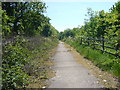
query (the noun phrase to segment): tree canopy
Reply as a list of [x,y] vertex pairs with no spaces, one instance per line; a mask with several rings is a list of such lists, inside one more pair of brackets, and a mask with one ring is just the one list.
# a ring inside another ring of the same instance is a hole
[[3,25],[3,37],[9,37],[19,35],[28,36],[41,35],[47,37],[52,35],[53,34],[52,32],[54,31],[52,27],[51,29],[51,25],[49,21],[50,21],[50,18],[44,15],[45,11],[46,11],[46,7],[45,3],[41,2],[2,2],[3,18],[2,17]]

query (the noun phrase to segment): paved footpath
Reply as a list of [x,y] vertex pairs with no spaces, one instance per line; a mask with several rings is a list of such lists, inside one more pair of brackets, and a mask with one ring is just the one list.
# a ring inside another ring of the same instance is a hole
[[56,53],[53,58],[55,63],[54,67],[52,68],[55,70],[56,74],[57,75],[49,80],[51,83],[49,87],[47,88],[102,88],[103,86],[98,84],[98,79],[92,75],[91,75],[89,70],[84,67],[76,62],[75,58],[73,57],[72,53],[70,53],[68,48],[65,47],[63,42],[60,42],[57,49]]

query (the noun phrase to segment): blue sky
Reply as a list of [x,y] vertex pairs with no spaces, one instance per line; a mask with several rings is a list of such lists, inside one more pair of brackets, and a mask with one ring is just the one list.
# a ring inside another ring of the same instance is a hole
[[97,1],[91,0],[93,1],[89,0],[90,1],[83,0],[81,1],[77,0],[71,1],[73,0],[65,0],[67,1],[63,0],[64,1],[56,0],[57,1],[53,0],[46,0],[45,2],[48,7],[47,9],[47,13],[44,14],[49,17],[51,19],[50,23],[60,32],[61,31],[63,31],[68,28],[72,28],[71,29],[75,27],[78,27],[79,24],[80,26],[84,24],[84,19],[87,18],[85,15],[87,12],[87,8],[92,8],[93,11],[97,11],[104,10],[108,12],[109,10],[116,1],[117,3],[117,0],[111,1],[113,0],[103,0],[105,1],[99,0],[98,1],[96,0]]

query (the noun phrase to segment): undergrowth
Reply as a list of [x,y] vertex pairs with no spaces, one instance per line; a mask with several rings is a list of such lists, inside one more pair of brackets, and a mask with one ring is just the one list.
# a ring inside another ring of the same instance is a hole
[[39,85],[41,87],[44,80],[48,79],[48,69],[50,66],[49,64],[48,66],[49,58],[49,51],[56,46],[58,42],[57,39],[50,37],[51,38],[39,37],[30,38],[29,36],[29,39],[24,37],[18,37],[15,39],[15,43],[11,43],[3,46],[2,61],[2,89],[8,90],[9,89],[24,88],[28,86],[32,83],[41,82]]

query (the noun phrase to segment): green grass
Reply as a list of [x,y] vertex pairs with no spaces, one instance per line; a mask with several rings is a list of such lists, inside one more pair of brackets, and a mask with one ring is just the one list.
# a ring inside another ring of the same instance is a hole
[[116,57],[106,53],[102,53],[101,51],[95,50],[87,46],[80,45],[78,41],[74,40],[74,41],[71,39],[68,39],[64,40],[64,41],[76,49],[77,53],[78,52],[86,58],[90,60],[97,66],[102,70],[106,71],[111,72],[116,76],[118,76],[120,79],[120,59],[116,58]]

